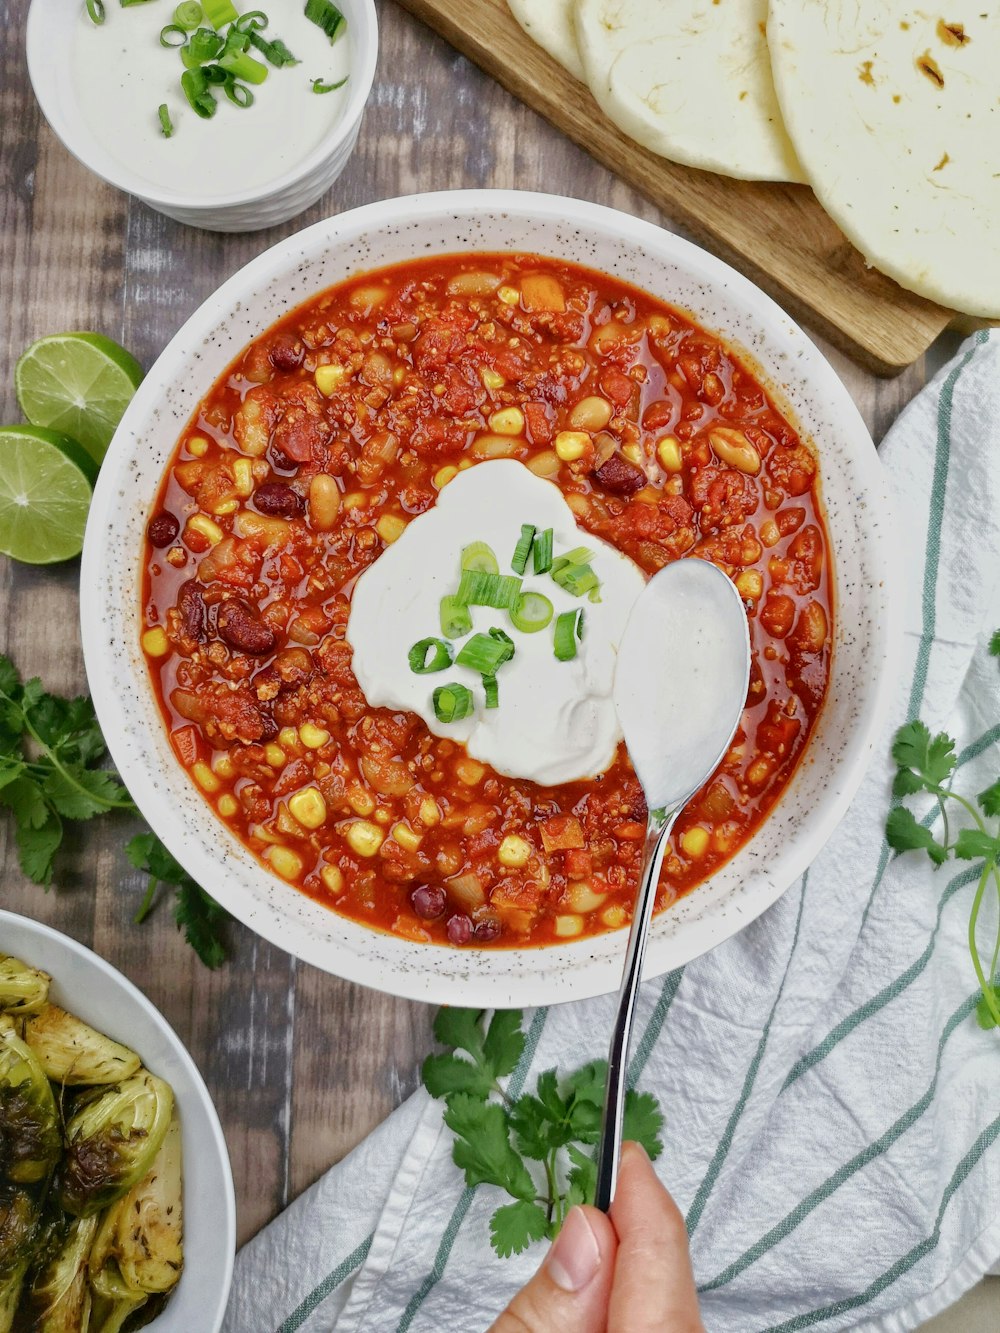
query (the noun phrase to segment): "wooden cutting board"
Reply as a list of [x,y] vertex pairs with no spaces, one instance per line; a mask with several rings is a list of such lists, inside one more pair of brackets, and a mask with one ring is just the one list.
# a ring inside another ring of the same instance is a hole
[[913,362],[957,315],[908,291],[869,267],[804,186],[740,181],[676,165],[648,151],[624,135],[604,116],[589,92],[521,31],[503,0],[400,0],[401,4],[656,205],[666,215],[759,284],[792,313],[877,374],[895,374]]

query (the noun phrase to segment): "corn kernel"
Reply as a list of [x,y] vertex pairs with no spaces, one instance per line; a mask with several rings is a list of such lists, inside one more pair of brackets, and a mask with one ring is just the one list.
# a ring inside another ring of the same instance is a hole
[[742,598],[749,600],[757,600],[763,595],[763,581],[761,573],[756,570],[742,570],[735,580],[735,585]]
[[458,465],[458,471],[466,470],[473,465],[472,460],[467,458],[461,461]]
[[433,481],[434,487],[438,490],[442,489],[457,475],[458,469],[455,465],[445,465],[434,474]]
[[239,457],[231,464],[234,481],[234,485],[238,495],[242,498],[249,498],[255,487],[255,483],[251,459],[244,457]]
[[376,530],[381,538],[388,544],[392,544],[401,536],[407,525],[406,521],[402,517],[391,514],[383,514],[376,523]]
[[405,850],[416,851],[422,840],[420,835],[413,830],[407,823],[399,822],[392,828],[392,836]]
[[600,914],[600,918],[603,924],[611,929],[617,929],[624,925],[627,919],[627,914],[624,908],[619,904],[612,904],[604,909]]
[[694,826],[683,833],[680,839],[680,846],[685,855],[694,858],[700,858],[708,848],[709,840],[709,833],[704,827]]
[[560,431],[555,438],[555,450],[559,458],[565,462],[571,462],[580,459],[586,450],[590,442],[589,437],[586,433],[575,431]]
[[357,814],[367,817],[374,812],[376,803],[371,793],[360,787],[355,787],[347,796],[348,803]]
[[292,849],[280,844],[273,844],[265,850],[264,857],[276,873],[287,879],[296,879],[302,874],[303,864],[301,857]]
[[627,443],[622,448],[622,452],[624,456],[637,465],[642,466],[645,461],[645,455],[640,445],[633,443]]
[[657,443],[657,456],[661,466],[669,473],[675,473],[681,471],[683,463],[682,454],[680,443],[675,436],[665,436]]
[[348,844],[357,855],[365,857],[372,857],[376,855],[384,839],[384,832],[378,825],[365,820],[357,820],[350,824],[346,830],[345,837]]
[[215,750],[211,757],[211,766],[214,773],[223,780],[230,780],[235,774],[234,764],[227,752],[220,750]]
[[485,388],[491,391],[495,391],[503,387],[506,382],[505,377],[493,368],[484,366],[480,370],[480,376]]
[[525,419],[521,409],[515,406],[511,406],[494,411],[488,419],[489,428],[497,434],[509,436],[517,436],[523,433],[525,423]]
[[307,749],[317,750],[326,744],[330,739],[330,733],[326,730],[318,727],[311,723],[301,724],[298,730],[298,735],[301,742]]
[[239,809],[239,802],[231,795],[227,793],[220,797],[217,806],[218,811],[221,816],[228,819],[236,815]]
[[772,769],[769,760],[763,757],[753,761],[746,771],[746,783],[752,787],[762,787],[770,777]]
[[556,917],[554,923],[554,934],[560,938],[572,938],[581,934],[584,926],[584,921],[582,917],[576,914],[565,914]]
[[455,771],[458,778],[462,783],[468,786],[475,786],[481,781],[485,774],[486,770],[484,766],[473,759],[462,758],[455,765]]
[[191,768],[192,775],[197,784],[208,794],[213,794],[219,790],[222,784],[212,771],[210,767],[202,761],[198,761]]
[[342,505],[344,509],[349,510],[367,507],[368,499],[365,494],[358,492],[351,492],[343,496]]
[[267,844],[281,844],[281,837],[272,829],[262,824],[253,824],[249,830],[251,838]]
[[519,868],[524,866],[530,857],[531,847],[526,840],[516,835],[507,835],[502,841],[498,850],[498,859],[502,865],[513,868]]
[[168,653],[170,646],[166,633],[162,627],[155,627],[143,633],[141,641],[144,652],[153,657],[162,657]]
[[507,285],[501,285],[497,290],[497,295],[500,301],[507,305],[514,306],[518,305],[520,301],[520,294],[517,288]]
[[298,731],[292,725],[281,728],[278,734],[278,743],[287,751],[293,751],[297,749],[299,745],[299,738]]
[[316,367],[314,378],[317,388],[326,396],[331,396],[346,377],[347,373],[345,366],[337,364],[327,364]]
[[612,406],[608,400],[600,396],[590,395],[578,401],[570,411],[568,420],[571,428],[592,432],[604,429],[610,421],[613,414]]
[[187,520],[187,528],[197,533],[203,537],[213,546],[222,540],[225,532],[211,518],[201,513],[196,513]]
[[287,761],[287,755],[284,749],[279,745],[272,742],[264,746],[265,759],[268,765],[275,768],[281,768]]
[[207,454],[209,447],[209,442],[204,436],[193,436],[187,443],[187,449],[194,457],[202,457]]
[[375,811],[373,818],[380,824],[387,826],[392,822],[392,813],[384,808],[380,808]]
[[433,827],[439,823],[441,818],[441,811],[436,801],[430,797],[426,797],[422,800],[419,810],[419,820],[427,827]]
[[325,801],[320,791],[313,785],[293,794],[288,801],[288,807],[291,814],[304,828],[312,830],[321,827],[326,820],[327,810]]
[[215,516],[225,516],[236,512],[240,507],[238,498],[232,497],[219,499],[210,508],[210,512]]
[[337,895],[342,891],[343,885],[343,875],[338,866],[326,865],[320,873],[320,877],[327,890],[332,894]]

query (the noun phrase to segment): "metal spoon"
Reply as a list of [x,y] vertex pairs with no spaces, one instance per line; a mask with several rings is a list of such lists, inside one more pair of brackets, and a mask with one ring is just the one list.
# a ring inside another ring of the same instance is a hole
[[619,649],[613,694],[629,754],[645,793],[649,811],[643,871],[630,932],[609,1059],[603,1124],[598,1154],[596,1206],[606,1212],[614,1196],[620,1156],[628,1048],[648,932],[667,838],[679,813],[721,762],[739,723],[746,700],[750,667],[750,645],[746,612],[734,584],[721,570],[701,559],[689,558],[668,565],[652,578],[634,605]]

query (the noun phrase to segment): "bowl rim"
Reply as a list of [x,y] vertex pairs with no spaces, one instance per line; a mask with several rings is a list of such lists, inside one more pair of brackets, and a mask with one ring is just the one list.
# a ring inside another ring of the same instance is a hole
[[[816,857],[844,815],[865,774],[876,736],[883,730],[891,699],[891,687],[902,652],[902,557],[888,480],[861,415],[832,366],[785,311],[746,277],[700,247],[651,223],[602,205],[557,195],[505,190],[456,190],[417,194],[368,204],[313,224],[265,250],[215,290],[187,320],[157,359],[157,365],[182,355],[185,348],[197,346],[218,320],[264,288],[271,272],[298,262],[311,244],[321,239],[327,250],[404,217],[412,226],[443,217],[462,222],[483,214],[551,224],[581,223],[627,244],[643,245],[724,295],[788,346],[797,379],[822,392],[824,402],[834,404],[842,435],[849,436],[858,483],[882,519],[881,525],[866,520],[874,583],[881,591],[877,665],[867,699],[865,725],[858,727],[850,754],[841,761],[838,784],[792,849],[783,853],[778,874],[766,874],[746,890],[732,913],[714,910],[696,921],[698,940],[679,950],[672,939],[650,939],[646,957],[647,979],[681,966],[737,933],[779,899]],[[217,895],[249,927],[302,960],[345,979],[409,999],[435,1003],[506,1007],[579,1000],[618,989],[622,953],[605,960],[587,952],[587,940],[573,946],[503,950],[515,965],[478,975],[457,965],[449,973],[413,965],[412,950],[432,950],[337,916],[343,928],[335,939],[316,939],[289,910],[241,899],[239,889]],[[109,642],[101,624],[103,554],[117,498],[127,480],[131,440],[160,400],[152,368],[120,424],[122,449],[113,442],[94,493],[81,567],[81,611],[84,657],[94,701],[113,759],[152,827],[195,879],[209,869],[208,859],[185,839],[184,830],[166,808],[158,768],[132,760],[128,730],[122,723],[112,668],[120,662],[121,642]],[[776,372],[763,365],[743,340],[694,316],[741,353],[781,396]],[[387,954],[383,961],[374,960],[356,934],[379,937]],[[809,761],[808,746],[788,787],[767,818],[770,822]],[[225,832],[206,803],[205,816]],[[396,971],[391,954],[409,965]],[[301,891],[281,883],[280,887],[302,898]],[[463,249],[441,247],[442,255]],[[843,602],[836,582],[837,606]]]
[[111,185],[146,202],[154,208],[214,211],[264,202],[292,188],[309,178],[351,138],[362,116],[374,82],[379,50],[378,18],[374,0],[344,0],[357,8],[360,25],[353,19],[349,32],[352,45],[348,101],[329,136],[323,139],[304,160],[269,182],[252,188],[209,197],[161,188],[132,173],[129,168],[109,157],[118,170],[104,170],[93,165],[77,135],[74,123],[62,117],[50,93],[54,67],[47,50],[50,45],[47,8],[61,0],[31,0],[25,26],[25,51],[30,83],[40,108],[50,128],[68,152],[89,171]]
[[[220,1163],[225,1187],[222,1216],[218,1222],[224,1229],[227,1240],[225,1247],[226,1261],[219,1290],[217,1309],[212,1312],[212,1322],[204,1333],[216,1333],[221,1327],[230,1297],[236,1255],[236,1208],[235,1189],[228,1147],[214,1102],[198,1067],[189,1051],[165,1016],[135,984],[112,964],[92,949],[54,927],[23,914],[0,907],[0,939],[4,923],[11,923],[49,941],[93,966],[120,990],[164,1035],[182,1065],[196,1094],[210,1132],[210,1143]],[[60,985],[60,978],[53,974],[53,981]]]

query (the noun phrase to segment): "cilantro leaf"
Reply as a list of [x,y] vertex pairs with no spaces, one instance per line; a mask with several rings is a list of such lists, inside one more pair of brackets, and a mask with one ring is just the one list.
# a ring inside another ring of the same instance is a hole
[[524,1050],[525,1038],[521,1028],[523,1013],[518,1010],[497,1010],[492,1018],[483,1043],[483,1059],[496,1078],[510,1075],[518,1065]]
[[933,737],[925,724],[918,719],[901,726],[897,732],[892,748],[892,756],[900,769],[908,769],[919,775],[924,786],[930,791],[942,785],[955,767],[954,740],[942,732]]
[[484,1035],[481,1024],[483,1014],[482,1010],[444,1007],[439,1010],[434,1023],[434,1035],[440,1044],[465,1051],[478,1062],[482,1060]]
[[457,1092],[462,1092],[485,1100],[493,1088],[493,1080],[483,1067],[450,1052],[429,1055],[424,1062],[421,1073],[423,1083],[432,1097],[446,1098]]
[[202,962],[210,969],[217,969],[226,959],[226,949],[219,935],[219,927],[230,918],[228,914],[203,888],[187,875],[178,886],[174,906],[174,918],[178,928],[182,929],[187,942],[195,951]]
[[17,821],[15,834],[21,868],[25,875],[34,882],[49,887],[52,881],[54,856],[63,838],[62,823],[57,814],[47,812],[44,822],[36,826],[26,822]]
[[40,789],[30,776],[22,775],[5,786],[0,792],[0,801],[11,809],[15,816],[17,827],[40,828],[48,821],[50,813]]
[[919,823],[910,810],[900,805],[891,810],[886,822],[885,835],[890,847],[897,852],[904,852],[910,850],[925,850],[936,865],[941,865],[947,858],[947,849],[935,839],[929,828]]
[[982,858],[989,860],[994,860],[1000,857],[1000,839],[992,837],[988,834],[977,829],[970,829],[966,828],[959,831],[954,848],[955,855],[960,859],[971,860]]
[[548,1221],[545,1211],[536,1203],[525,1200],[519,1200],[514,1203],[502,1206],[495,1211],[490,1222],[491,1245],[499,1257],[504,1258],[524,1251],[532,1242],[544,1239],[548,1231]]
[[453,1150],[453,1161],[464,1171],[467,1185],[471,1187],[483,1183],[498,1185],[517,1199],[532,1200],[536,1194],[535,1186],[521,1158],[511,1146],[507,1118],[503,1107],[496,1102],[486,1102],[459,1092],[451,1098],[444,1114],[445,1123],[457,1135]]
[[1000,817],[1000,778],[998,780],[982,791],[978,793],[977,800],[984,813],[990,817]]
[[655,1097],[651,1093],[645,1092],[641,1093],[631,1088],[626,1095],[623,1120],[623,1139],[640,1143],[652,1161],[662,1153],[662,1144],[659,1135],[664,1123],[664,1117]]
[[73,762],[47,772],[41,784],[44,795],[61,816],[76,820],[87,820],[106,811],[109,807],[129,799],[126,790],[113,774],[104,770],[86,768],[80,763]]

